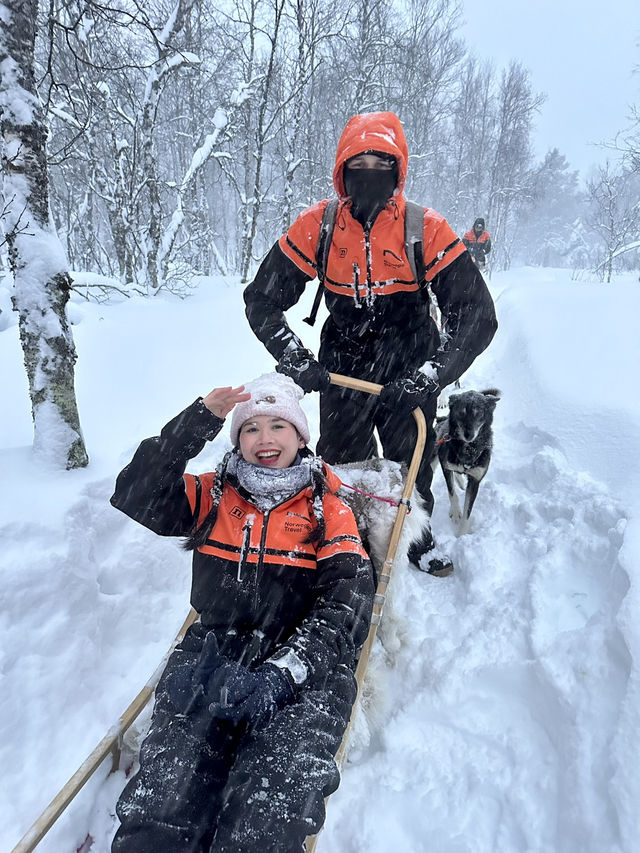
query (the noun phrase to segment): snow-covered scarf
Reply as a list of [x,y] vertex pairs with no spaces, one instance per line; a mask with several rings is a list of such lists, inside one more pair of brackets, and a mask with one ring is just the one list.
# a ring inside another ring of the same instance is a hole
[[240,455],[231,457],[227,471],[235,475],[240,485],[249,494],[251,502],[262,512],[266,512],[299,492],[311,483],[311,457],[302,458],[298,455],[292,466],[280,469],[257,465],[248,462]]

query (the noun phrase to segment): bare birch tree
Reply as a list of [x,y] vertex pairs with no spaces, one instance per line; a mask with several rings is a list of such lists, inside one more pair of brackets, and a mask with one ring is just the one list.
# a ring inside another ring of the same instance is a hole
[[[217,148],[228,122],[227,116],[223,110],[217,110],[213,118],[212,124],[214,129],[206,137],[202,145],[195,151],[191,162],[177,190],[175,200],[175,207],[168,225],[163,232],[158,258],[158,265],[162,271],[163,279],[167,277],[169,264],[178,233],[184,222],[184,197],[206,164],[211,159],[221,155]],[[226,275],[227,268],[222,254],[211,237],[211,249],[216,259],[219,269]]]
[[593,210],[589,223],[590,228],[596,235],[601,245],[600,260],[595,269],[607,283],[611,283],[614,267],[628,251],[640,252],[640,177],[631,171],[617,168],[608,162],[603,166],[598,167],[595,177],[588,181],[587,189]]
[[185,18],[189,15],[195,0],[177,0],[168,18],[156,38],[157,56],[147,78],[142,106],[140,112],[140,131],[142,139],[142,171],[149,204],[149,217],[147,231],[147,242],[145,256],[145,277],[154,289],[161,283],[159,272],[158,256],[161,250],[163,213],[161,199],[155,141],[158,106],[164,80],[167,75],[190,63],[199,62],[197,57],[177,50],[173,44],[174,39],[184,26]]
[[475,215],[484,215],[495,238],[495,255],[506,260],[524,194],[530,194],[530,179],[536,168],[528,149],[535,100],[524,71],[511,67],[502,80],[489,64],[465,63],[465,47],[459,35],[459,4],[454,0],[402,0],[396,5],[355,0],[149,0],[144,4],[127,0],[49,0],[50,27],[41,27],[39,70],[48,89],[47,104],[53,136],[51,168],[55,217],[74,264],[120,278],[124,291],[146,284],[149,292],[213,270],[239,273],[246,280],[253,264],[302,208],[331,192],[331,175],[336,143],[347,119],[357,110],[394,110],[404,123],[412,157],[407,192],[442,211],[455,227],[467,226]]
[[[263,199],[263,172],[266,147],[271,133],[275,110],[279,108],[273,103],[273,92],[276,73],[277,56],[285,6],[285,0],[271,0],[268,4],[268,16],[263,29],[254,31],[250,36],[253,42],[259,34],[268,44],[266,54],[261,63],[261,84],[256,106],[257,112],[253,134],[252,145],[247,149],[249,156],[247,163],[248,172],[251,176],[250,189],[246,199],[245,225],[242,244],[241,276],[243,281],[247,280],[250,265],[253,259],[254,246]],[[256,27],[255,17],[251,22],[251,28]]]
[[497,133],[490,173],[490,183],[485,217],[491,225],[491,231],[496,247],[496,256],[506,269],[510,263],[510,242],[507,237],[513,234],[512,224],[517,205],[530,201],[533,186],[532,159],[530,146],[531,130],[534,115],[544,101],[544,97],[532,93],[529,73],[519,62],[513,61],[503,73],[496,108]]
[[88,458],[80,426],[74,387],[74,369],[76,353],[66,313],[71,284],[64,252],[54,228],[50,211],[46,152],[47,130],[43,107],[36,89],[34,71],[34,54],[38,0],[5,0],[0,5],[0,109],[1,113],[3,194],[7,205],[3,212],[3,228],[15,285],[14,306],[19,316],[20,337],[28,379],[34,425],[34,451],[41,458],[69,469],[86,466]]

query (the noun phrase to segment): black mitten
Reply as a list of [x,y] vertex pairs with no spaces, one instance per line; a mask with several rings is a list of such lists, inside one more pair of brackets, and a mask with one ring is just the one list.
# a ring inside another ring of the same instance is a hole
[[282,669],[268,662],[252,671],[239,664],[230,661],[213,674],[206,691],[206,699],[209,703],[209,712],[216,718],[229,720],[235,723],[243,721],[249,723],[252,728],[265,725],[270,721],[276,711],[292,700],[294,693],[293,685]]
[[314,391],[326,391],[331,382],[329,371],[315,359],[311,351],[303,347],[298,347],[289,351],[286,351],[276,366],[276,371],[290,377],[307,393]]
[[395,380],[384,385],[379,397],[381,405],[389,409],[409,412],[427,402],[428,398],[439,391],[438,380],[430,378],[420,370],[416,370],[407,376]]
[[216,637],[213,632],[209,632],[206,637],[198,661],[191,665],[186,664],[178,667],[169,675],[166,684],[166,688],[173,706],[182,714],[188,714],[201,707],[205,702],[205,690],[213,673],[223,665],[226,660],[224,656],[220,654]]

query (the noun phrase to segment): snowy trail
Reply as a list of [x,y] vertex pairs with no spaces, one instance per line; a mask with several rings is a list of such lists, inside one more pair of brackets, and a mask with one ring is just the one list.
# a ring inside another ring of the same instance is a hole
[[[597,483],[572,471],[548,435],[525,427],[508,433],[498,428],[493,466],[481,489],[471,534],[457,539],[441,535],[449,527],[443,483],[436,480],[437,506],[435,520],[442,542],[453,556],[457,573],[445,582],[418,574],[403,562],[394,577],[392,602],[379,631],[386,656],[375,659],[375,696],[364,697],[369,733],[359,717],[356,747],[345,770],[342,786],[331,800],[327,825],[317,849],[322,853],[388,850],[389,837],[397,839],[397,849],[416,851],[562,851],[566,853],[620,849],[615,834],[615,802],[605,783],[613,775],[608,749],[629,674],[629,652],[615,619],[629,582],[617,559],[625,523],[620,509]],[[345,845],[346,829],[362,820],[363,834]],[[608,685],[606,702],[600,701],[603,681]]]
[[[495,289],[502,330],[465,380],[470,387],[498,386],[504,394],[496,410],[494,459],[475,506],[469,535],[454,537],[442,475],[436,471],[434,528],[457,566],[453,576],[440,580],[414,571],[399,557],[340,789],[332,796],[317,853],[387,852],[390,848],[409,853],[634,853],[640,846],[637,817],[640,806],[640,701],[637,563],[640,549],[640,501],[633,496],[637,475],[617,453],[620,446],[636,447],[640,414],[628,390],[637,337],[631,334],[640,299],[631,288],[620,288],[617,336],[603,353],[586,349],[586,378],[567,356],[553,327],[541,353],[539,331],[563,320],[549,315],[544,290],[528,288],[528,271],[501,278]],[[238,289],[221,287],[213,295],[202,290],[184,302],[157,300],[110,307],[76,305],[80,364],[78,387],[93,464],[87,471],[64,474],[40,470],[26,451],[24,381],[18,365],[0,390],[11,406],[0,454],[6,489],[2,496],[0,755],[13,780],[0,799],[0,816],[9,850],[151,676],[187,612],[189,565],[177,543],[153,536],[108,507],[114,477],[137,443],[212,383],[237,382],[270,368],[269,356],[252,340],[228,364],[202,358],[202,342],[246,340]],[[112,809],[125,780],[122,771],[107,778],[104,766],[38,848],[38,853],[72,853],[91,832],[93,853],[107,853],[114,828]],[[570,282],[568,273],[556,276],[554,305],[571,306],[576,345],[602,308],[592,304],[592,292]],[[223,441],[204,452],[192,470],[209,468],[226,450]],[[316,400],[305,398],[313,433],[317,434]],[[16,352],[7,331],[0,335],[1,354]],[[592,391],[605,374],[617,380],[600,394]],[[610,425],[617,418],[616,445],[608,441]]]

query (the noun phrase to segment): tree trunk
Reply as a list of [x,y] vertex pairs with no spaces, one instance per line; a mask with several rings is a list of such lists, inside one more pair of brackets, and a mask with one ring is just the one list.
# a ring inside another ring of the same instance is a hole
[[3,30],[0,36],[0,65],[4,72],[0,88],[4,194],[9,208],[4,217],[4,227],[15,286],[14,306],[19,316],[20,337],[29,384],[34,425],[34,450],[41,458],[69,469],[86,466],[88,459],[80,426],[74,387],[75,349],[66,313],[71,283],[63,248],[56,234],[50,212],[46,147],[47,131],[43,109],[36,90],[34,72],[34,50],[38,0],[4,0]]
[[272,104],[272,88],[276,71],[276,57],[279,44],[280,28],[284,6],[284,0],[273,0],[273,28],[268,36],[270,44],[268,60],[262,90],[255,136],[255,146],[253,154],[255,161],[255,170],[253,174],[253,186],[251,194],[251,200],[247,205],[245,215],[245,229],[243,235],[243,240],[241,270],[241,282],[247,282],[251,263],[253,258],[253,251],[262,202],[262,172],[267,140],[267,114]]
[[185,53],[181,55],[172,47],[172,41],[181,31],[187,17],[191,12],[195,0],[177,0],[162,31],[158,35],[158,56],[148,76],[141,114],[142,160],[142,170],[147,191],[147,200],[149,207],[145,264],[147,284],[156,290],[161,284],[159,257],[161,246],[163,214],[156,147],[157,122],[158,108],[164,78],[167,74],[180,68],[191,61]]

